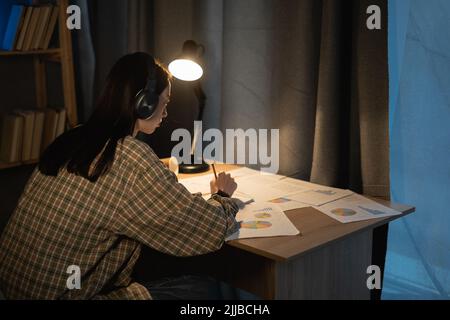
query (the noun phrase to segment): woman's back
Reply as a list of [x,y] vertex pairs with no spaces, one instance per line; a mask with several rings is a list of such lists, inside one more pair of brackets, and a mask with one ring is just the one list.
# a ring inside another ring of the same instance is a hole
[[[155,156],[148,147],[134,138],[126,137],[123,144],[117,147],[114,163],[110,171],[93,183],[83,177],[61,170],[57,177],[47,176],[35,170],[27,185],[16,209],[3,233],[0,243],[0,277],[3,289],[8,298],[52,299],[70,297],[74,294],[81,298],[97,294],[97,290],[103,286],[115,272],[124,267],[123,262],[134,263],[139,253],[138,243],[134,241],[126,241],[119,239],[120,223],[118,216],[139,168],[155,162]],[[79,267],[84,280],[81,284],[81,290],[69,291],[65,283],[72,273],[66,273],[71,264]],[[83,282],[90,283],[89,287],[83,286]]]

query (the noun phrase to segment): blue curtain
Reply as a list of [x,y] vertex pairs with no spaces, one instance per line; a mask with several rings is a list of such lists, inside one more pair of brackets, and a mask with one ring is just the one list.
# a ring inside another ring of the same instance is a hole
[[390,0],[389,5],[389,52],[390,96],[391,196],[393,201],[414,205],[417,209],[415,213],[391,224],[389,234],[383,294],[383,299],[450,299],[450,92],[450,0]]

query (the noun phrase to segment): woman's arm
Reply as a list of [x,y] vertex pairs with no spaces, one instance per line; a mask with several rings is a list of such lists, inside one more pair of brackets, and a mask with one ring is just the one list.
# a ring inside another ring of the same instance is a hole
[[122,211],[118,218],[120,233],[121,233],[159,251],[176,256],[190,256],[203,254],[217,250],[221,247],[226,236],[236,231],[240,227],[234,218],[239,208],[234,200],[214,194],[207,202],[198,194],[191,194],[182,184],[178,183],[176,176],[159,161],[145,171],[138,174]]

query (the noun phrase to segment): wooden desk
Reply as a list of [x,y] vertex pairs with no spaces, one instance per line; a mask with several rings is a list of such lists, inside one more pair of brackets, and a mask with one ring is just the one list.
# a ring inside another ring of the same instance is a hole
[[[200,257],[186,258],[162,257],[162,255],[153,253],[152,270],[157,273],[156,261],[160,264],[159,271],[166,275],[169,270],[196,273],[205,273],[219,278],[235,286],[256,294],[266,299],[370,299],[370,292],[365,284],[369,275],[365,272],[371,263],[373,229],[384,224],[413,212],[415,208],[410,206],[395,204],[374,198],[382,204],[403,212],[398,216],[343,224],[310,207],[286,211],[286,214],[295,226],[301,231],[302,235],[292,236],[235,240],[227,243],[218,252]],[[230,171],[238,167],[230,165],[215,165],[218,170]],[[194,176],[180,174],[179,179]]]

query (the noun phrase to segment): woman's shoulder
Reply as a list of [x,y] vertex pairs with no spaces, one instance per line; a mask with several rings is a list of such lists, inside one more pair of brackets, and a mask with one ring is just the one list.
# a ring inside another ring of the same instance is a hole
[[116,156],[122,161],[119,161],[127,166],[131,166],[138,170],[144,170],[155,163],[159,162],[159,158],[153,150],[148,144],[137,139],[131,136],[126,136],[118,145],[116,151],[117,152]]

